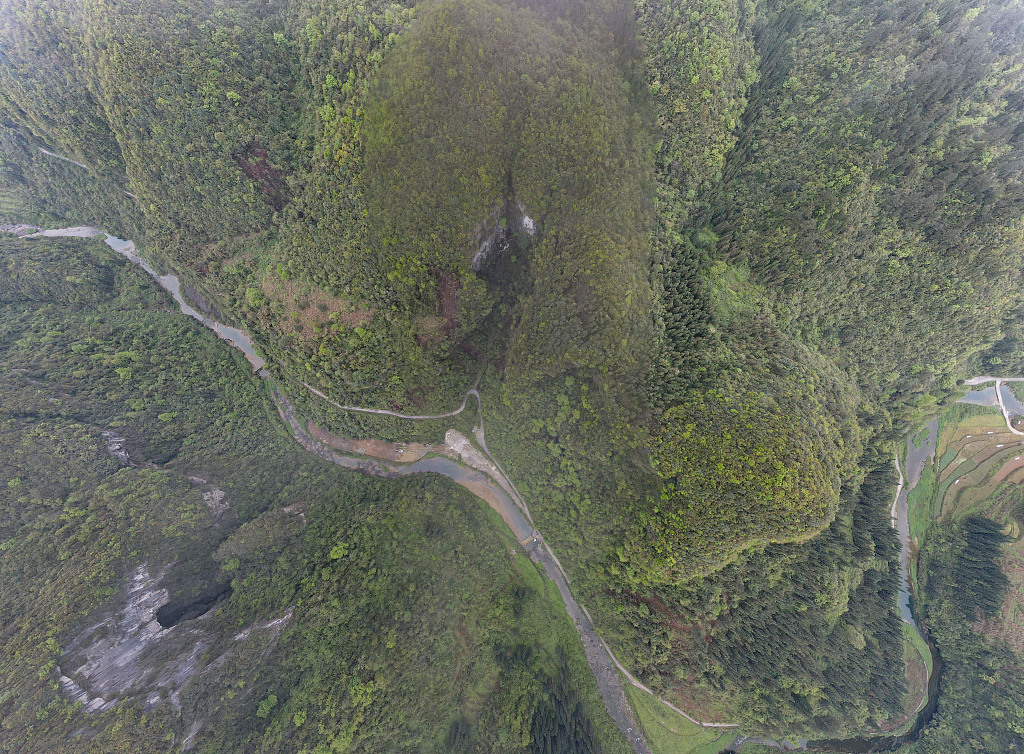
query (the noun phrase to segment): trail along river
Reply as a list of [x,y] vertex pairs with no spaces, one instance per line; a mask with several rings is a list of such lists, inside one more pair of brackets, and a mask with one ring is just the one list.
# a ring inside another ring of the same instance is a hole
[[[368,459],[343,456],[309,436],[295,417],[291,406],[276,385],[272,390],[280,414],[289,425],[297,441],[307,450],[328,461],[347,468],[389,478],[418,473],[435,473],[443,475],[477,495],[500,515],[533,562],[539,566],[556,586],[583,644],[585,655],[596,680],[606,711],[637,754],[652,754],[643,737],[615,668],[621,671],[629,682],[685,716],[683,712],[656,695],[632,676],[597,635],[588,611],[577,603],[569,587],[569,579],[548,545],[530,523],[529,512],[511,482],[501,478],[497,482],[506,482],[508,489],[480,472],[471,470],[447,458],[428,457],[409,464],[393,465]],[[272,381],[264,359],[256,352],[255,344],[244,331],[225,325],[205,316],[189,304],[182,294],[180,278],[173,274],[159,274],[139,255],[132,241],[116,237],[90,226],[43,230],[31,226],[0,226],[0,231],[14,232],[25,237],[103,237],[109,247],[145,271],[174,298],[182,313],[198,321],[243,353],[259,377]],[[454,416],[464,410],[471,393],[477,396],[480,426],[477,437],[488,456],[483,435],[482,404],[475,389],[468,392],[460,407],[445,416]],[[693,722],[709,728],[732,728],[731,724],[702,723],[687,716]],[[348,410],[390,414],[391,412],[353,407],[340,407]],[[307,389],[325,399],[321,392],[304,385]],[[432,418],[409,416],[412,420]]]

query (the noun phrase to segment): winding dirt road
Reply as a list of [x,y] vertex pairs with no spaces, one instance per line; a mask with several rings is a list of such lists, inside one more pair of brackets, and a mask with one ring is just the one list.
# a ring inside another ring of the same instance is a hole
[[[604,640],[597,635],[588,611],[574,599],[569,586],[569,577],[539,532],[534,531],[537,547],[527,548],[531,559],[544,567],[549,577],[557,586],[572,620],[583,642],[589,664],[598,682],[606,708],[619,728],[628,738],[636,751],[649,751],[636,729],[636,724],[618,678],[611,669],[612,663],[634,687],[650,695],[667,707],[693,723],[706,728],[735,728],[737,723],[713,723],[697,720],[657,694],[633,676],[617,658]],[[467,391],[460,406],[451,412],[433,415],[412,415],[381,409],[372,409],[339,404],[315,388],[303,382],[305,388],[341,410],[392,416],[409,420],[433,420],[454,417],[464,411],[471,396],[476,398],[478,409],[478,426],[475,435],[483,451],[500,473],[500,478],[495,479],[523,511],[532,526],[533,522],[527,505],[507,474],[486,446],[481,396],[475,387]]]
[[[554,555],[530,522],[517,525],[515,520],[503,515],[504,519],[531,560],[542,569],[558,590],[570,618],[582,641],[586,658],[597,683],[607,713],[637,754],[653,754],[644,741],[618,676],[611,666],[622,667],[597,635],[589,615],[575,600],[569,587],[568,579]],[[276,386],[273,392],[279,413],[292,430],[293,435],[303,448],[326,460],[347,468],[383,477],[398,477],[402,472],[395,470],[398,466],[362,458],[353,458],[336,454],[328,446],[311,436],[295,416],[292,406]],[[528,510],[504,473],[484,447],[484,451],[502,474],[491,477],[507,494],[513,505],[528,517]],[[477,398],[481,425],[476,432],[478,439],[482,439],[482,402],[476,390],[471,388],[458,409],[442,416],[403,416],[413,420],[422,420],[455,416],[464,410],[471,394]],[[348,408],[370,413],[402,416],[394,412],[377,409]],[[434,473],[446,474],[443,469],[433,469]],[[322,394],[306,385],[315,394]],[[327,399],[333,405],[340,405]]]
[[[635,751],[641,754],[649,754],[650,750],[639,732],[618,676],[610,667],[615,666],[633,686],[651,695],[664,705],[696,724],[706,728],[732,728],[735,724],[702,722],[691,717],[641,683],[619,662],[605,642],[597,636],[589,612],[572,597],[567,574],[539,533],[533,530],[534,537],[523,545],[532,559],[543,567],[548,576],[557,586],[572,620],[583,642],[588,662],[596,678],[606,709]],[[507,474],[487,448],[483,428],[482,400],[475,387],[467,391],[460,406],[451,412],[437,415],[411,415],[387,410],[341,405],[310,385],[300,383],[309,391],[341,410],[384,415],[410,420],[433,420],[455,417],[464,411],[471,396],[475,397],[478,405],[479,427],[475,434],[482,450],[500,473],[501,479],[494,479],[522,511],[532,528],[533,524],[527,505]],[[396,476],[400,474],[365,459],[349,459],[332,452],[328,447],[308,436],[296,420],[289,404],[275,387],[279,412],[292,429],[297,441],[307,450],[331,462],[361,471],[382,476]],[[1012,434],[1024,436],[1024,432],[1013,428],[999,388],[1006,382],[1024,381],[1024,377],[1007,378],[980,376],[964,381],[969,387],[995,381],[998,402],[1008,429]],[[160,282],[159,276],[140,258],[111,244],[114,249],[138,264]],[[47,156],[65,161],[92,172],[88,166],[40,147],[39,151]],[[893,507],[895,513],[904,482],[903,475],[900,469],[900,481]],[[0,228],[20,235],[31,226]],[[216,331],[217,322],[196,316],[205,325]],[[269,373],[257,367],[260,376],[269,380]],[[242,347],[231,338],[224,338],[236,347]],[[132,192],[124,190],[125,195],[138,199]],[[189,314],[182,298],[182,311]]]
[[[553,552],[536,529],[525,501],[503,468],[486,446],[481,396],[475,387],[467,391],[459,407],[450,412],[434,415],[413,415],[382,409],[374,409],[340,404],[309,384],[301,382],[305,389],[341,410],[391,416],[404,420],[420,421],[450,418],[463,413],[472,397],[477,401],[478,427],[473,431],[481,449],[499,473],[490,475],[522,512],[529,524],[529,532],[515,531],[518,527],[510,526],[532,561],[542,568],[558,589],[568,614],[581,638],[588,663],[594,675],[607,712],[637,754],[651,754],[651,750],[645,742],[614,666],[637,688],[697,725],[716,729],[738,727],[730,723],[710,723],[697,720],[657,695],[633,676],[618,660],[604,641],[597,634],[588,611],[572,596],[569,577]],[[273,391],[281,416],[292,429],[293,435],[303,448],[330,462],[358,471],[384,477],[397,477],[404,473],[366,459],[349,458],[333,452],[328,446],[309,436],[296,419],[291,406],[276,387]],[[236,331],[242,338],[225,337],[221,332],[226,327],[211,319],[194,314],[177,289],[172,291],[165,279],[173,276],[160,276],[136,254],[133,244],[129,254],[108,236],[108,245],[144,269],[174,296],[183,313],[194,317],[250,357],[245,345],[252,342],[240,331]],[[87,231],[89,235],[97,235],[103,232],[93,228],[76,228],[42,232],[42,235],[77,235]],[[269,374],[259,358],[258,375],[272,383]],[[78,164],[59,155],[42,150],[48,155]]]
[[443,414],[433,415],[412,415],[381,409],[374,409],[343,405],[338,403],[319,390],[304,382],[300,382],[309,391],[323,399],[340,410],[391,416],[402,419],[411,420],[434,420],[453,417],[460,414],[465,410],[470,396],[475,396],[478,403],[478,410],[482,410],[481,399],[476,389],[472,388],[467,391],[459,408]]

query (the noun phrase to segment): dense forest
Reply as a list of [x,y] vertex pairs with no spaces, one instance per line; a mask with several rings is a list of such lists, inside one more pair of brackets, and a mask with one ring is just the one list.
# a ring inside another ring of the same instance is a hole
[[955,751],[1012,751],[1024,746],[1024,693],[1020,680],[1022,658],[1005,645],[991,643],[977,629],[977,620],[997,614],[1002,606],[1008,580],[1001,566],[1002,546],[1009,539],[995,522],[985,518],[970,516],[944,524],[929,534],[922,557],[922,571],[926,574],[924,614],[946,661],[939,715],[936,724],[926,729],[922,738],[911,750],[924,753]]
[[[346,437],[438,441],[446,426],[340,411],[338,404],[428,415],[452,411],[470,386],[480,389],[489,445],[515,483],[601,635],[634,676],[692,716],[774,736],[835,738],[894,729],[907,716],[901,621],[895,611],[899,549],[890,525],[895,441],[961,394],[958,379],[1024,369],[1024,12],[1012,0],[635,0],[365,0],[0,1],[0,222],[53,227],[88,224],[132,240],[156,269],[176,272],[209,313],[250,333],[297,414]],[[562,604],[494,517],[466,493],[439,480],[370,481],[327,466],[300,450],[242,359],[170,309],[170,301],[97,241],[10,239],[0,242],[0,340],[4,657],[0,741],[43,752],[85,725],[95,750],[157,750],[157,739],[212,750],[621,750]],[[921,555],[924,615],[944,654],[949,646],[950,701],[916,745],[923,751],[1006,751],[1023,680],[1012,652],[966,635],[993,603],[959,604],[963,587],[999,599],[998,535],[971,518],[929,539]],[[183,613],[210,600],[203,674],[167,704],[137,696],[96,716],[73,707],[54,678],[85,630],[124,602],[123,584],[145,562]],[[288,614],[287,628],[229,652],[230,637]],[[994,689],[991,715],[967,701],[981,678]],[[228,494],[229,514],[202,503],[214,487]],[[104,432],[118,436],[131,462],[120,466]],[[197,555],[172,568],[176,550]]]

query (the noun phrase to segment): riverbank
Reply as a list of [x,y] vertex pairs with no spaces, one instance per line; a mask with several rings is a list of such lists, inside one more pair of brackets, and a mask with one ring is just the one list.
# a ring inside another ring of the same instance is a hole
[[[636,732],[638,727],[623,688],[623,682],[648,695],[649,699],[705,729],[737,727],[730,723],[707,723],[696,720],[659,697],[630,674],[596,633],[588,612],[573,598],[566,575],[554,554],[534,527],[526,503],[487,449],[483,425],[482,398],[475,388],[467,391],[460,406],[447,414],[427,416],[408,415],[388,410],[339,405],[316,389],[302,383],[303,388],[343,410],[388,415],[411,421],[443,419],[461,414],[475,397],[479,421],[473,432],[478,448],[464,434],[436,448],[425,443],[409,444],[339,438],[311,423],[300,421],[274,382],[246,332],[228,328],[196,311],[184,297],[177,276],[157,274],[136,252],[132,242],[106,236],[107,245],[149,273],[174,299],[183,313],[202,323],[244,353],[258,375],[266,380],[281,416],[298,442],[308,451],[345,468],[389,478],[414,473],[438,473],[450,478],[489,504],[502,518],[524,550],[556,586],[584,646],[588,660],[609,714],[636,751],[649,751]],[[932,439],[919,449],[926,456],[912,462],[908,452],[908,490],[901,490],[905,509],[906,495],[920,477]],[[102,232],[91,228],[64,229],[68,235],[98,235]],[[909,567],[909,557],[903,556],[900,564]],[[50,236],[61,234],[60,229],[43,233]],[[900,601],[910,610],[910,598]],[[347,456],[343,453],[358,453],[360,457]],[[894,508],[900,509],[898,494]]]

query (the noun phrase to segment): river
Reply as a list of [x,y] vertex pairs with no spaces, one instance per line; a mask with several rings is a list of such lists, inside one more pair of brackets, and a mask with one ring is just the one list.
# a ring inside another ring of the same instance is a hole
[[916,487],[928,463],[935,455],[938,436],[938,419],[933,419],[925,426],[926,434],[918,445],[917,435],[908,436],[906,443],[906,469],[901,471],[898,456],[895,463],[900,479],[892,509],[893,526],[897,531],[900,544],[900,578],[897,605],[900,617],[920,635],[930,650],[932,662],[932,672],[929,678],[924,703],[918,711],[912,728],[904,734],[892,736],[864,736],[845,739],[828,739],[807,741],[804,748],[811,751],[847,752],[854,754],[873,752],[893,751],[917,739],[925,725],[930,721],[937,707],[943,663],[930,637],[915,620],[910,569],[913,546],[909,524],[908,494]]
[[909,526],[908,498],[910,492],[916,487],[927,464],[935,455],[938,432],[938,419],[932,419],[927,426],[927,435],[922,444],[918,447],[913,436],[907,438],[906,476],[904,484],[897,497],[896,504],[896,527],[901,546],[900,565],[901,575],[898,607],[902,618],[920,632],[914,617],[911,602],[910,565],[912,544]]
[[[799,740],[796,744],[786,741],[776,741],[759,738],[739,738],[731,746],[738,751],[745,743],[754,743],[782,750],[800,750],[862,754],[895,750],[919,737],[921,731],[934,714],[939,699],[942,661],[929,636],[922,631],[914,616],[910,571],[912,552],[912,539],[910,535],[908,499],[910,491],[916,487],[927,464],[935,455],[938,436],[938,420],[934,419],[926,425],[926,433],[919,445],[916,440],[917,435],[908,436],[906,443],[906,470],[901,470],[898,457],[894,459],[899,478],[896,495],[891,508],[892,526],[896,529],[900,543],[900,577],[897,605],[900,618],[920,634],[931,652],[933,672],[929,678],[924,704],[917,712],[914,724],[908,732],[900,735],[863,736],[841,739]],[[994,390],[992,400],[996,406]]]
[[[139,266],[152,276],[160,286],[169,292],[184,314],[200,322],[237,349],[241,350],[256,372],[262,371],[266,363],[256,352],[255,344],[245,332],[237,328],[230,327],[207,317],[192,307],[185,299],[181,292],[181,284],[179,278],[173,274],[160,275],[143,259],[137,253],[134,242],[103,233],[105,240],[106,244],[115,251]],[[97,235],[103,232],[97,230]]]
[[[825,740],[808,742],[807,748],[857,753],[893,750],[918,738],[921,731],[934,714],[938,702],[943,663],[930,637],[919,626],[914,615],[910,573],[910,564],[912,556],[912,540],[909,527],[908,495],[917,485],[927,464],[935,457],[938,435],[938,419],[933,419],[925,426],[926,433],[919,446],[916,435],[907,437],[906,454],[906,477],[900,471],[900,482],[893,506],[893,525],[897,530],[901,546],[898,606],[901,617],[921,635],[931,652],[933,669],[928,684],[926,702],[919,712],[913,728],[901,736],[879,737],[865,737],[842,740]],[[1004,379],[988,378],[994,385],[969,391],[958,403],[992,407],[1001,410],[1010,427],[1010,415],[1024,416],[1024,405],[1015,397]],[[970,385],[983,385],[986,378],[979,377],[966,381]],[[899,472],[899,461],[897,457],[896,465]]]
[[[585,655],[595,679],[606,710],[616,726],[637,754],[652,754],[641,733],[615,667],[623,667],[597,635],[588,612],[577,603],[570,589],[568,577],[550,548],[529,520],[529,513],[524,503],[513,501],[520,496],[509,479],[507,490],[486,475],[443,457],[427,457],[409,464],[392,464],[341,455],[309,435],[295,417],[290,404],[275,384],[272,390],[279,413],[291,428],[295,438],[305,449],[334,464],[360,472],[390,478],[420,473],[435,473],[448,477],[480,498],[499,514],[530,558],[556,586],[582,642]],[[110,248],[147,272],[159,285],[170,293],[182,312],[212,330],[222,339],[242,351],[258,376],[272,383],[270,374],[250,337],[242,330],[224,325],[204,315],[191,306],[183,295],[179,278],[173,274],[159,274],[139,255],[132,241],[119,238],[89,226],[44,230],[24,225],[0,226],[0,231],[14,232],[24,237],[103,237]],[[483,435],[482,401],[476,390],[471,388],[458,409],[443,416],[455,416],[463,411],[471,394],[477,398],[479,417],[478,440],[490,458]],[[340,407],[349,410],[395,415],[391,411],[353,407]],[[324,394],[303,383],[313,393],[330,401]],[[627,678],[636,686],[650,692],[627,674]],[[438,417],[405,416],[409,419],[430,419]],[[711,727],[732,727],[727,726],[707,724]]]
[[[180,279],[174,274],[159,274],[138,254],[134,242],[116,237],[90,226],[81,226],[58,229],[39,230],[35,226],[19,225],[0,226],[0,231],[14,232],[26,238],[47,237],[68,237],[89,238],[103,236],[106,244],[116,252],[140,267],[156,280],[159,285],[169,292],[184,314],[195,319],[213,331],[221,338],[243,352],[255,371],[260,372],[265,365],[266,361],[257,354],[255,345],[249,336],[242,330],[224,325],[205,316],[190,305],[182,295]],[[18,230],[38,230],[35,233],[23,233]]]

